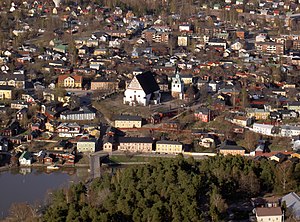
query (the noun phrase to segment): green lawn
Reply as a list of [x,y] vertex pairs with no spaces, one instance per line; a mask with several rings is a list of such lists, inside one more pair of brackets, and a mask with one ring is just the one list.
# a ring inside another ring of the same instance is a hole
[[121,155],[112,155],[114,156],[109,156],[109,161],[112,163],[118,163],[131,162],[129,163],[138,162],[148,162],[152,160],[154,158],[158,158],[156,157],[147,157],[137,156]]

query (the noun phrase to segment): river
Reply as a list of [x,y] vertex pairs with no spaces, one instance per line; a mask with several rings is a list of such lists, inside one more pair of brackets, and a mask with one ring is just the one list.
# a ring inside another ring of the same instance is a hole
[[21,168],[8,171],[0,172],[0,220],[7,216],[10,207],[12,203],[25,202],[35,205],[35,204],[42,205],[47,198],[47,194],[51,192],[56,189],[66,187],[73,183],[77,183],[79,181],[87,179],[88,175],[88,169],[84,168],[70,169],[54,171],[48,171],[44,168],[37,169],[27,168]]

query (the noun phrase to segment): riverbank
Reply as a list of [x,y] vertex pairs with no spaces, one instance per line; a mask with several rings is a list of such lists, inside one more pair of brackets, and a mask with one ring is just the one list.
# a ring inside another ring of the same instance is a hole
[[[35,163],[34,164],[23,166],[24,165],[16,166],[4,166],[0,167],[0,172],[5,172],[11,170],[15,170],[25,168],[33,168],[31,169],[43,168],[47,169],[47,166],[49,166],[49,164]],[[60,169],[69,169],[84,168],[88,168],[90,167],[89,164],[76,164],[72,165],[56,164],[59,168]]]

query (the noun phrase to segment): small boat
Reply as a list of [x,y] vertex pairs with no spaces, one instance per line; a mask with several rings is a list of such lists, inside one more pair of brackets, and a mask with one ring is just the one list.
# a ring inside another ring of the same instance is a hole
[[47,166],[47,169],[54,170],[58,170],[59,168],[59,166],[55,165],[51,165]]

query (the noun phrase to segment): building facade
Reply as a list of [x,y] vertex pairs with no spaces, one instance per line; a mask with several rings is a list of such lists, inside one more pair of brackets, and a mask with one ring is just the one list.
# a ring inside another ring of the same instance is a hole
[[76,123],[62,123],[56,128],[56,132],[59,133],[59,137],[73,137],[78,136],[83,134],[79,133],[81,132],[81,127]]
[[25,89],[25,83],[26,77],[23,71],[20,71],[17,73],[10,74],[0,75],[0,85],[3,86],[10,86],[14,87],[18,89]]
[[92,81],[91,82],[91,90],[109,91],[114,91],[118,89],[118,82],[113,80],[105,79],[97,79]]
[[279,55],[283,55],[284,53],[284,45],[280,43],[270,42],[257,42],[255,45],[257,51],[261,53],[275,54]]
[[282,222],[283,220],[284,215],[283,214],[280,207],[259,207],[255,209],[256,213],[256,218],[258,222]]
[[82,88],[82,76],[76,75],[71,76],[65,75],[60,75],[58,78],[58,87],[67,88]]
[[205,108],[200,108],[195,111],[194,115],[196,120],[198,120],[202,122],[206,122],[206,123],[210,121],[211,121],[212,117],[211,114],[211,110],[208,110],[210,109],[203,107]]
[[82,139],[77,142],[77,150],[78,152],[89,153],[95,152],[97,147],[97,140],[94,138],[90,139]]
[[153,145],[153,141],[152,138],[146,137],[121,137],[123,138],[119,138],[119,141],[118,150],[122,151],[139,152],[152,152]]
[[161,140],[156,142],[156,152],[161,153],[174,154],[178,154],[183,152],[183,146],[180,142],[174,141]]
[[82,107],[79,111],[66,111],[60,114],[60,119],[63,120],[92,120],[96,118],[96,112],[95,112],[91,110],[86,107]]
[[118,128],[141,128],[142,124],[142,117],[138,116],[123,115],[119,115],[115,120],[115,127]]
[[0,100],[11,100],[13,96],[12,94],[13,92],[13,86],[0,86]]

